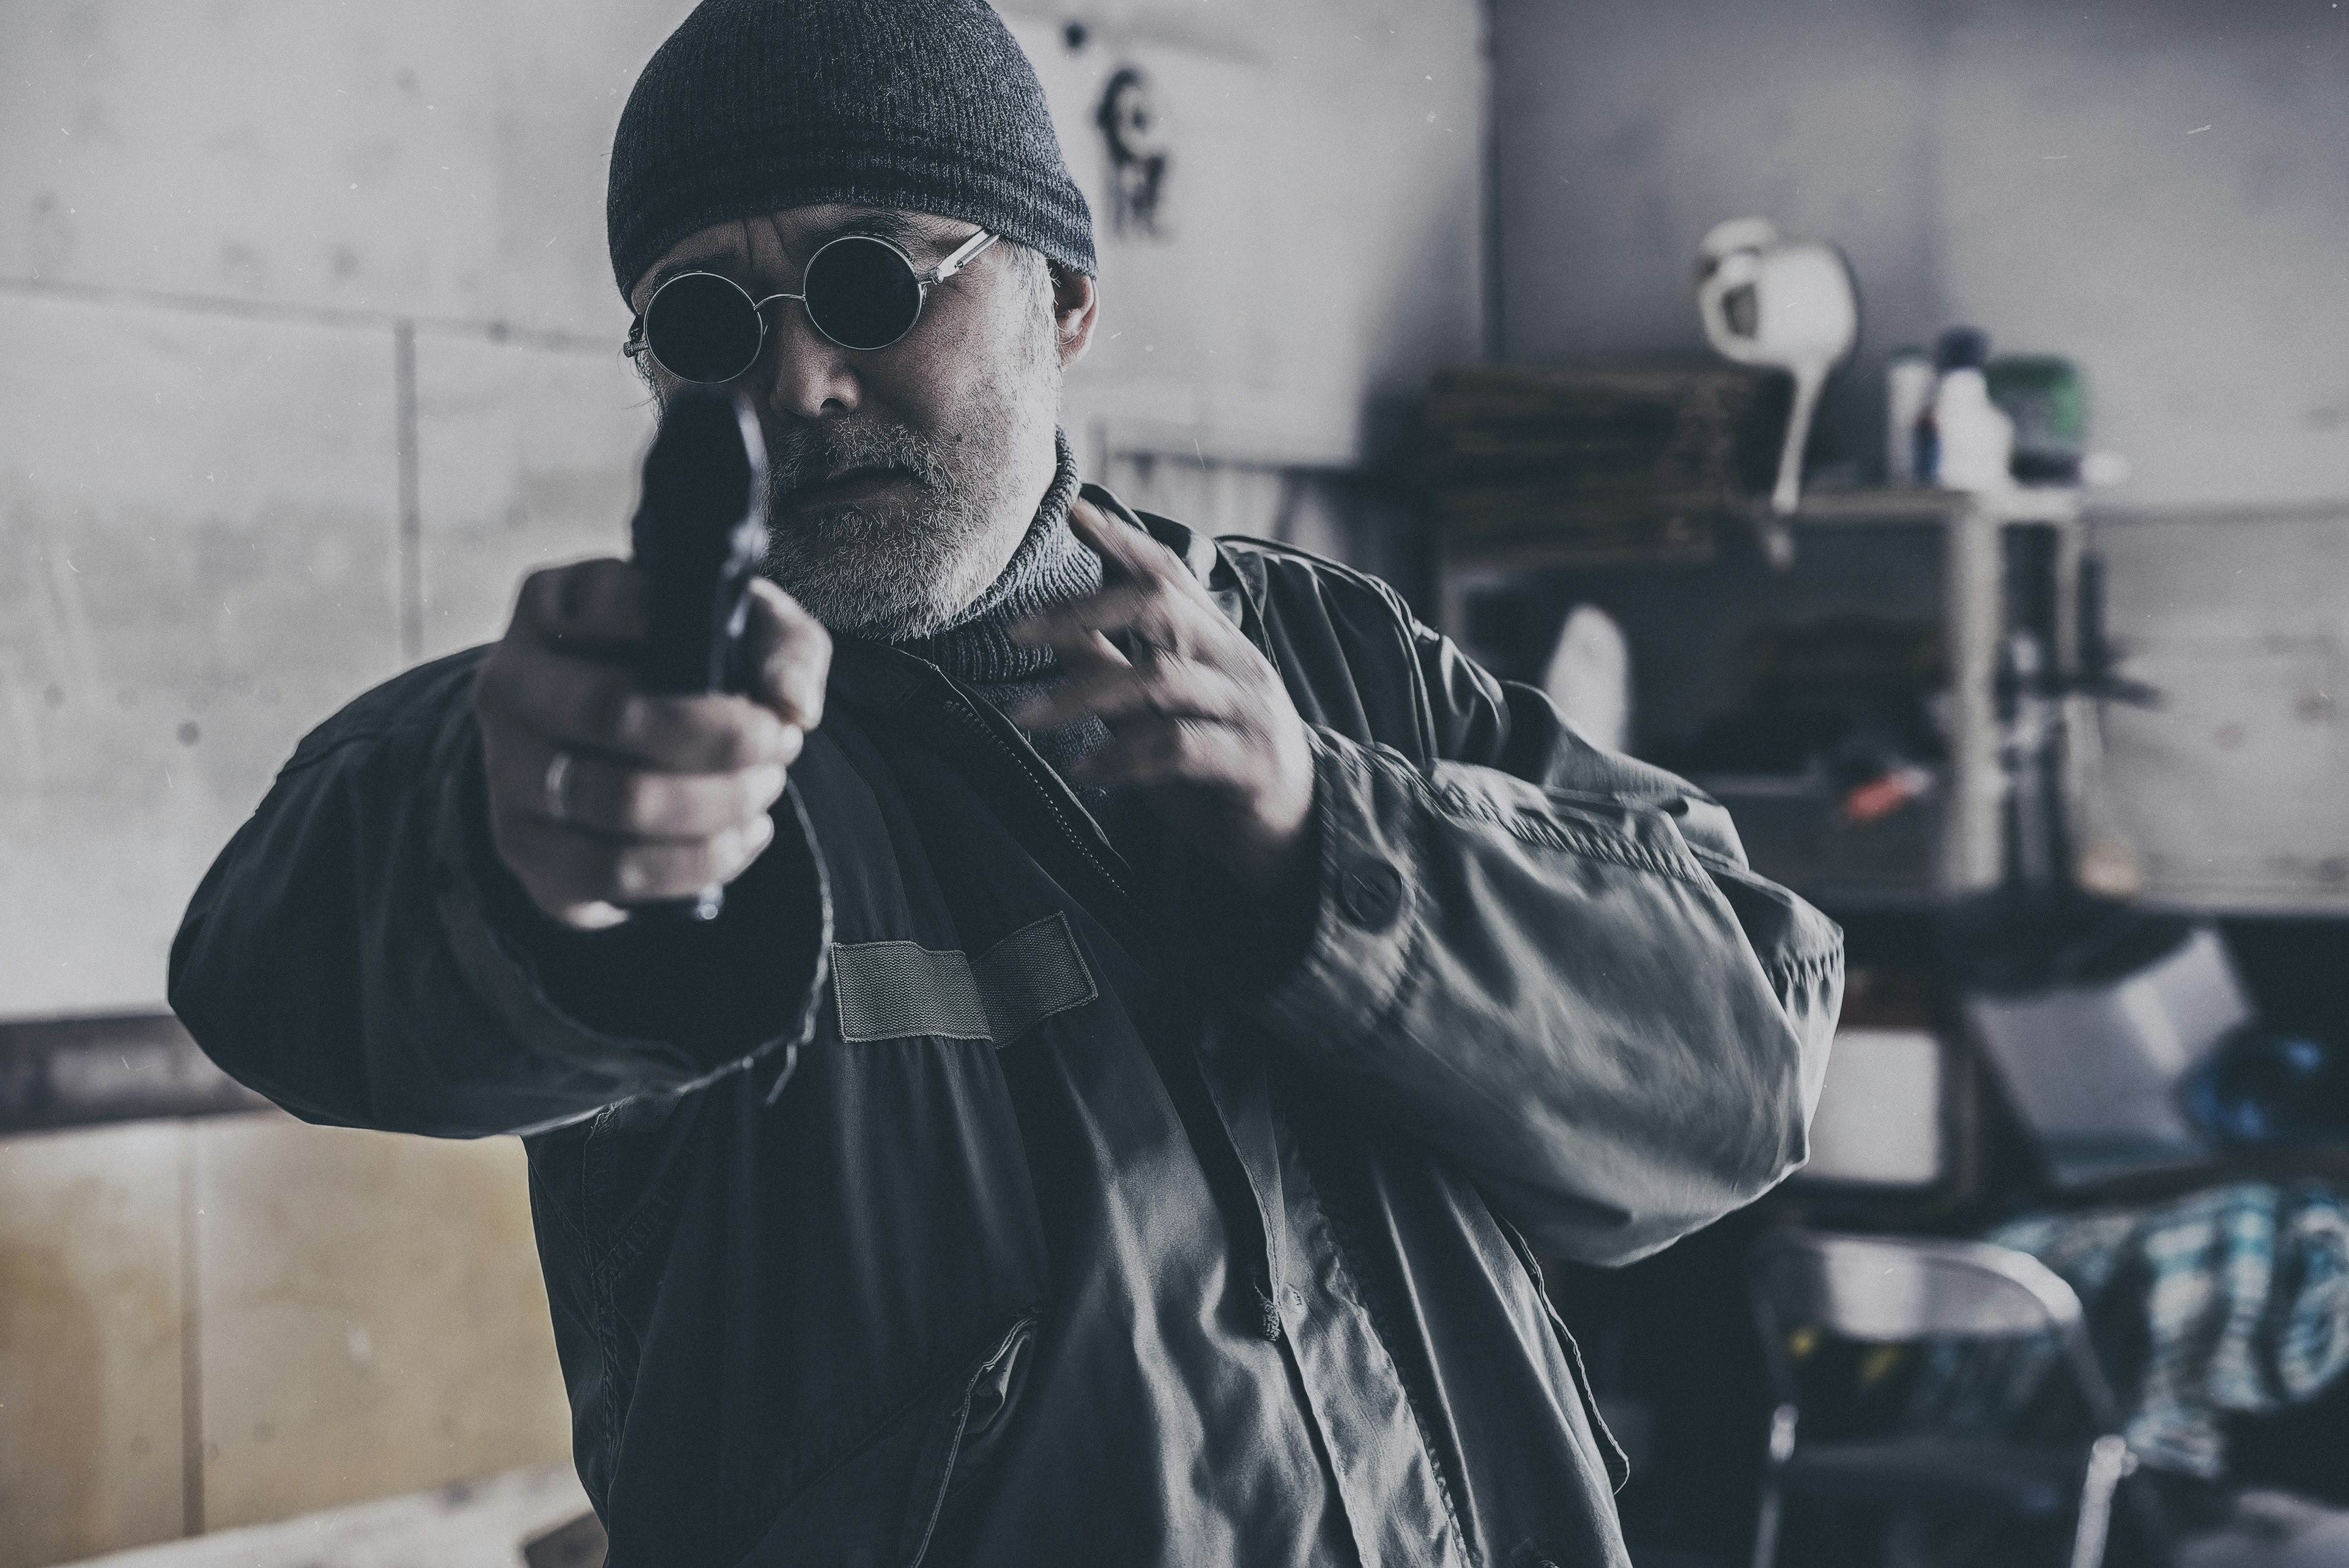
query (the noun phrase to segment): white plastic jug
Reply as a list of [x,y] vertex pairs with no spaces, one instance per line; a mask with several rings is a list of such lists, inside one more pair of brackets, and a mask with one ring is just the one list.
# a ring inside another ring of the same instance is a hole
[[[1772,502],[1773,511],[1782,516],[1795,512],[1799,501],[1802,454],[1821,389],[1829,370],[1851,350],[1857,331],[1857,306],[1850,272],[1839,250],[1824,244],[1785,242],[1767,220],[1748,217],[1717,224],[1702,243],[1697,271],[1697,299],[1702,326],[1713,348],[1735,362],[1786,369],[1794,377],[1795,393]],[[1784,543],[1782,535],[1770,542],[1775,559]]]

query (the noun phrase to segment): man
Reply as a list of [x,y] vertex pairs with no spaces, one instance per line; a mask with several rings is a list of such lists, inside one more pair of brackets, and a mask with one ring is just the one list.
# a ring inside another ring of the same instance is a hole
[[[769,444],[773,555],[754,602],[750,696],[653,697],[631,675],[641,591],[633,566],[599,560],[533,575],[499,645],[409,671],[310,735],[200,889],[174,951],[172,1002],[222,1065],[305,1118],[455,1137],[524,1133],[542,1256],[575,1419],[576,1460],[623,1568],[637,1564],[1621,1564],[1610,1487],[1623,1475],[1534,1258],[1633,1259],[1755,1196],[1799,1162],[1841,983],[1838,933],[1749,871],[1722,811],[1671,777],[1583,742],[1537,693],[1477,670],[1375,580],[1278,545],[1211,541],[1079,483],[1055,418],[1061,371],[1086,349],[1100,310],[1088,221],[1028,64],[982,0],[707,0],[650,62],[624,111],[611,164],[610,239],[640,361],[662,397],[694,377],[747,395]],[[638,911],[724,881],[723,914],[700,925]]]

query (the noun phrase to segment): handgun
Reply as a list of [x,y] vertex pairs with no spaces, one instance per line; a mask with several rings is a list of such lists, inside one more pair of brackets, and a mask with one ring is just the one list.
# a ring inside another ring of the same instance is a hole
[[[767,553],[769,537],[763,516],[765,484],[764,443],[755,413],[746,399],[711,387],[689,385],[671,394],[643,465],[641,499],[631,524],[631,555],[647,579],[647,631],[638,672],[648,689],[664,693],[741,692],[750,680],[744,644],[751,585]],[[636,913],[659,919],[714,919],[723,909],[723,887],[714,883],[691,898],[634,906]]]

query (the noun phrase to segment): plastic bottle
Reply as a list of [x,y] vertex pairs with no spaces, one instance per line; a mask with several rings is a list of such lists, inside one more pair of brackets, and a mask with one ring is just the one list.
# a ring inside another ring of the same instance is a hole
[[1920,348],[1898,349],[1887,362],[1886,480],[1889,485],[1901,486],[1931,483],[1930,468],[1920,470],[1919,427],[1934,398],[1939,380],[1931,358]]
[[1988,359],[1989,337],[1978,329],[1961,327],[1943,333],[1936,349],[1941,371],[1932,407],[1932,421],[1938,435],[1937,483],[1947,488],[1973,491],[2011,488],[2014,433],[2012,421],[1991,401],[1983,369]]

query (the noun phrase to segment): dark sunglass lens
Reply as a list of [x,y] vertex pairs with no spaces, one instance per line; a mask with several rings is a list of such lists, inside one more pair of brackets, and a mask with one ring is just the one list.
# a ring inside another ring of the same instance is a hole
[[674,375],[694,381],[723,382],[742,374],[757,358],[761,337],[760,318],[749,296],[729,280],[707,274],[690,274],[670,280],[658,290],[646,310],[645,337],[657,359]]
[[805,278],[806,305],[811,319],[822,332],[835,342],[851,348],[879,348],[897,341],[911,328],[921,308],[921,289],[910,266],[900,254],[879,240],[849,235],[825,245],[811,262]]

